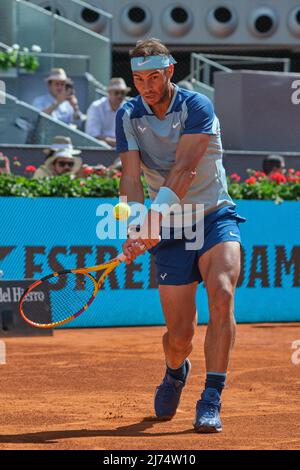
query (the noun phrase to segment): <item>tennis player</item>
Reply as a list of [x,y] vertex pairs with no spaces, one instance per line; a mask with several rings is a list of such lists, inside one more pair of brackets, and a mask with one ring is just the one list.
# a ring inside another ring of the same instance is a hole
[[[205,341],[206,378],[205,387],[197,404],[194,427],[197,432],[219,432],[223,429],[220,417],[221,394],[225,384],[230,354],[235,340],[234,293],[240,271],[240,239],[239,223],[246,221],[236,213],[235,205],[228,194],[225,172],[222,163],[222,148],[219,123],[210,100],[202,94],[180,88],[172,82],[175,61],[167,48],[157,38],[137,42],[136,46],[130,53],[134,83],[139,95],[122,106],[116,117],[117,150],[120,154],[122,164],[121,195],[126,196],[131,204],[144,202],[141,174],[142,170],[148,186],[152,204],[137,236],[137,229],[131,226],[130,235],[122,248],[129,264],[142,252],[137,241],[144,244],[155,258],[161,303],[168,331],[162,336],[166,363],[166,372],[161,384],[156,389],[154,404],[156,416],[161,419],[170,419],[175,415],[182,392],[191,370],[191,364],[188,358],[192,350],[192,343],[197,321],[195,297],[198,283],[203,281],[208,295],[210,316]],[[167,213],[166,208],[175,204],[183,207],[187,204],[204,205],[204,244],[200,247],[187,249],[187,238],[175,236],[175,227],[166,239],[160,237]]]

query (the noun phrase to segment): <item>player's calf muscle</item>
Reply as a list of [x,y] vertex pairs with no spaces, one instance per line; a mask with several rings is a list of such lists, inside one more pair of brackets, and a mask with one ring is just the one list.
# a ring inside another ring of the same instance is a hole
[[177,332],[169,331],[164,335],[163,340],[163,345],[167,363],[171,366],[175,368],[181,365],[184,359],[189,356],[193,349],[193,339],[195,330],[193,324],[189,329],[185,329],[184,331],[177,330]]

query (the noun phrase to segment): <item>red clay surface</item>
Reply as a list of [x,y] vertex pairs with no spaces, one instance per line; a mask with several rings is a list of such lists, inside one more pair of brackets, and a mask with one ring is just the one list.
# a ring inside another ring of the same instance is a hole
[[226,389],[223,394],[223,407],[222,414],[224,431],[217,435],[200,435],[193,432],[194,409],[204,381],[203,343],[205,327],[198,327],[194,351],[191,357],[193,368],[177,414],[171,422],[158,422],[153,417],[153,393],[163,374],[164,364],[161,343],[162,327],[76,330],[55,331],[54,337],[41,338],[5,338],[7,350],[7,364],[0,366],[0,395],[1,403],[0,426],[0,449],[145,449],[150,450],[179,449],[300,449],[300,365],[293,365],[291,361],[291,343],[300,338],[300,324],[240,325]]

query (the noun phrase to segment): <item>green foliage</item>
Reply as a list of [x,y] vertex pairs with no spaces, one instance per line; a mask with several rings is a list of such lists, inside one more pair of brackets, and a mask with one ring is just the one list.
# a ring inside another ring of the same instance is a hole
[[230,178],[228,178],[229,195],[234,199],[259,200],[272,200],[276,203],[280,203],[284,200],[293,200],[300,201],[300,178],[296,178],[292,181],[287,181],[279,183],[266,177],[253,178],[253,182],[248,182],[250,178],[244,182],[238,182],[234,181]]
[[[0,175],[0,197],[14,196],[15,197],[92,197],[118,197],[120,181],[119,177],[113,176],[109,177],[105,176],[92,175],[87,178],[73,178],[68,175],[57,176],[49,178],[39,179],[29,179],[22,176],[6,175]],[[147,198],[147,191],[145,186],[145,194]]]
[[24,69],[28,71],[35,72],[39,67],[39,61],[34,52],[39,52],[42,50],[37,46],[32,46],[32,52],[27,48],[23,48],[22,52],[19,45],[14,45],[13,47],[6,50],[0,52],[0,72],[2,68],[2,70],[6,71],[12,68],[17,68]]
[[[7,175],[0,175],[0,196],[29,197],[114,197],[118,197],[120,181],[119,176],[114,175],[110,176],[103,176],[93,175],[81,179],[65,175],[41,179],[29,179],[23,176]],[[229,194],[233,199],[272,200],[279,203],[285,200],[295,200],[300,201],[300,181],[283,183],[279,184],[266,178],[260,178],[256,182],[251,184],[244,182],[232,182],[229,178]],[[148,197],[146,183],[143,181],[145,196]]]

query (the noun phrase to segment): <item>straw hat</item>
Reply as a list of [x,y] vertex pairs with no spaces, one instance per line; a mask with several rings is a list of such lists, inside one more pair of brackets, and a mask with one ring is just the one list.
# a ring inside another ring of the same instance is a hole
[[131,89],[131,88],[127,86],[125,81],[123,78],[119,77],[113,77],[110,81],[107,89],[108,91],[113,90],[120,90],[125,91],[128,93]]
[[52,68],[50,74],[46,79],[45,81],[48,82],[54,80],[64,81],[67,82],[68,80],[67,74],[63,68]]
[[82,165],[82,158],[75,156],[81,154],[81,150],[75,150],[72,144],[71,138],[62,136],[56,136],[53,140],[52,145],[43,151],[46,155],[46,159],[44,165],[45,169],[47,170],[52,168],[52,165],[56,159],[61,158],[72,160],[74,161],[74,166],[72,169],[71,173],[77,173]]

